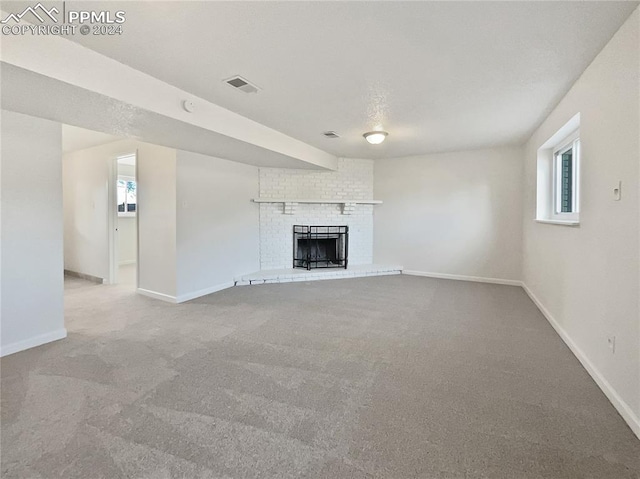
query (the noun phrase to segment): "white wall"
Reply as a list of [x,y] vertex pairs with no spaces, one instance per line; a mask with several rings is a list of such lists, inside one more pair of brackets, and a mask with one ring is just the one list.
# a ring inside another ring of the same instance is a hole
[[176,150],[139,142],[137,153],[138,190],[137,197],[139,246],[138,269],[139,273],[138,282],[139,292],[151,294],[164,299],[174,300],[177,292],[176,245]]
[[[124,140],[69,153],[64,156],[65,191],[65,269],[104,278],[109,278],[108,214],[109,166],[116,157],[137,151],[139,258],[138,292],[169,301],[184,301],[233,284],[234,277],[259,270],[259,236],[258,205],[249,201],[258,195],[258,171],[256,167],[130,140]],[[119,232],[119,261],[135,260],[135,218],[118,218]]]
[[[141,290],[174,297],[176,293],[175,238],[176,202],[175,189],[176,176],[175,161],[176,155],[175,150],[131,140],[124,140],[64,154],[64,261],[65,269],[102,278],[110,278],[109,240],[108,236],[109,220],[108,204],[109,196],[110,167],[117,157],[137,152],[138,172],[138,212],[140,257],[138,263],[140,276],[138,280]],[[129,221],[133,229],[135,219],[123,218]]]
[[251,166],[183,151],[177,151],[177,280],[178,302],[232,286],[236,277],[259,270],[259,246],[258,205],[249,201],[258,195],[258,167]]
[[129,142],[118,142],[63,154],[64,235],[64,268],[68,270],[109,280],[108,208],[109,163],[118,155],[131,152]]
[[[343,215],[341,204],[298,204],[294,215],[283,214],[283,203],[261,203],[260,208],[260,262],[262,270],[291,268],[293,252],[293,225],[349,225],[349,265],[370,264],[373,260],[373,206],[360,204],[355,206],[355,210],[350,215]],[[291,169],[260,168],[260,198],[350,200],[373,200],[373,160],[339,158],[337,171],[315,171]]]
[[521,280],[521,218],[522,152],[521,148],[498,148],[485,150],[438,154],[396,159],[375,160],[374,197],[385,202],[374,209],[374,262],[400,264],[405,270],[430,274],[451,275],[508,280]]
[[135,165],[123,164],[119,160],[118,162],[117,169],[118,175],[121,175],[130,177],[135,178],[136,176],[136,169]]
[[137,257],[137,238],[136,217],[118,217],[118,229],[117,236],[118,240],[117,259],[119,265],[124,265],[136,263]]
[[1,115],[1,134],[2,138],[1,155],[1,287],[0,354],[5,355],[65,337],[63,306],[63,264],[61,124],[2,110]]
[[[640,437],[640,390],[639,231],[640,85],[640,12],[636,10],[526,144],[523,222],[523,279],[529,291],[576,354],[635,431]],[[536,223],[536,150],[577,113],[581,114],[581,207],[579,228]],[[623,181],[621,202],[613,202],[613,189],[618,180]],[[608,348],[607,337],[616,336],[615,354]]]
[[109,280],[109,252],[108,229],[109,212],[108,208],[109,196],[108,189],[110,178],[110,166],[117,156],[135,153],[140,143],[129,140],[122,140],[103,145],[65,153],[63,157],[64,234],[64,261],[65,269]]

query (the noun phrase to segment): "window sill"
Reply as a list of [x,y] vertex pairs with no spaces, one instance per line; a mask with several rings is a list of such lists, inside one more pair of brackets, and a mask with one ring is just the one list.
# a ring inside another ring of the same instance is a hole
[[535,219],[536,223],[548,224],[566,226],[579,226],[580,222],[577,220],[562,220],[542,219]]
[[132,212],[130,213],[118,213],[118,217],[120,218],[127,217],[135,217],[136,215],[136,213]]

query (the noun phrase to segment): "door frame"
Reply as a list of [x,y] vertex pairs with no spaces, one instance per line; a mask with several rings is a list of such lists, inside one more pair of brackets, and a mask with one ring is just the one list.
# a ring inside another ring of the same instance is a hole
[[[135,156],[135,171],[136,191],[139,191],[138,168],[138,160],[139,156],[137,148],[131,152],[120,154],[109,161],[109,179],[107,191],[108,199],[108,216],[107,220],[108,230],[109,277],[108,284],[117,284],[118,280],[119,259],[118,242],[118,220],[117,197],[118,160],[124,157]],[[135,287],[138,288],[139,283],[139,206],[136,202],[136,214],[135,218],[136,240],[135,250],[136,252],[136,282]]]

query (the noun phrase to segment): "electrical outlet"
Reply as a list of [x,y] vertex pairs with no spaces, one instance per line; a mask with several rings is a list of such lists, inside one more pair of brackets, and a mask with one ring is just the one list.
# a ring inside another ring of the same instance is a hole
[[609,348],[612,354],[615,354],[616,338],[614,335],[613,336],[609,336],[607,339],[608,348]]

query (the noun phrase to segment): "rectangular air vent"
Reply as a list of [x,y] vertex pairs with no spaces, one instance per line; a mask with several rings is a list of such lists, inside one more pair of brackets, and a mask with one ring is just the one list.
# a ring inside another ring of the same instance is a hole
[[259,88],[255,85],[251,83],[247,80],[240,76],[237,75],[228,79],[224,80],[224,82],[236,89],[237,89],[246,93],[255,93],[259,91]]

